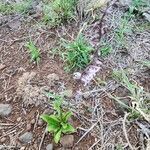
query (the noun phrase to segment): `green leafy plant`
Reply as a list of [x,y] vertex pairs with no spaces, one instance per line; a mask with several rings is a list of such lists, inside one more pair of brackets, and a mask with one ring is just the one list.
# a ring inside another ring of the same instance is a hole
[[59,25],[60,23],[64,23],[66,21],[70,19],[73,19],[74,17],[74,13],[76,2],[75,0],[53,0],[53,1],[45,5],[44,4],[43,11],[44,15],[43,17],[43,21],[50,24],[50,25],[55,26]]
[[93,49],[86,41],[82,35],[78,36],[74,41],[67,43],[69,42],[64,43],[63,46],[64,46],[66,50],[67,51],[62,54],[63,58],[66,63],[66,68],[65,66],[66,71],[75,71],[80,70],[86,67],[90,62],[90,55]]
[[31,41],[27,43],[26,46],[28,49],[31,57],[31,61],[33,61],[37,63],[38,64],[40,60],[40,52],[38,48],[36,47],[32,41]]
[[41,117],[47,124],[47,131],[53,133],[54,135],[54,139],[55,143],[58,143],[59,142],[62,135],[63,134],[71,133],[75,132],[75,128],[68,122],[68,120],[71,116],[72,114],[73,113],[69,111],[65,112],[62,109],[61,104],[62,106],[62,101],[61,97],[57,96],[54,96],[50,94],[47,95],[52,97],[56,99],[55,100],[53,104],[53,109],[54,107],[55,113],[51,115],[49,115],[45,114],[41,115]]

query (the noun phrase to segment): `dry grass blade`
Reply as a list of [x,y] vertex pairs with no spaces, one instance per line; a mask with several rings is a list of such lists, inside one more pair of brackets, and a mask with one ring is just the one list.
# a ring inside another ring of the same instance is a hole
[[77,145],[89,132],[96,126],[99,121],[98,121],[90,127],[83,135],[76,143],[75,145]]
[[42,136],[41,142],[40,142],[38,150],[41,150],[44,139],[47,131],[45,130],[47,129],[45,129]]
[[127,142],[131,150],[135,150],[132,146],[128,138],[126,127],[125,123],[127,118],[129,114],[127,113],[126,112],[123,120],[123,131]]
[[150,114],[147,114],[143,112],[140,108],[138,103],[136,103],[136,109],[144,118],[146,120],[150,123]]
[[147,140],[147,146],[146,150],[150,150],[150,138],[148,139]]

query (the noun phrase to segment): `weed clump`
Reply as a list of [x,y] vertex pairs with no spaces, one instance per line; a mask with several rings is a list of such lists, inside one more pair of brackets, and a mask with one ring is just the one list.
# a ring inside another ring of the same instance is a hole
[[32,2],[32,0],[23,0],[25,1],[21,1],[16,3],[14,2],[9,4],[1,2],[0,3],[0,13],[4,14],[19,13],[27,13],[31,6]]
[[56,26],[69,20],[74,18],[74,13],[76,2],[75,0],[53,0],[53,1],[49,3],[46,5],[44,5],[43,10],[43,15],[44,13],[43,20],[44,22],[53,26]]
[[74,41],[69,43],[65,43],[64,46],[66,50],[65,54],[64,52],[63,54],[63,58],[66,63],[66,65],[65,70],[71,72],[71,71],[75,71],[80,70],[86,67],[90,62],[90,55],[92,51],[92,47],[87,43],[83,36],[82,37],[81,35],[77,37]]

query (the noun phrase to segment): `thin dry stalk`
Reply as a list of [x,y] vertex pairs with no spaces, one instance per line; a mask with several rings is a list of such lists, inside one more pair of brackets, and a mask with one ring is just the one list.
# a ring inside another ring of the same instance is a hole
[[128,137],[125,123],[127,118],[129,114],[127,113],[125,113],[125,114],[122,124],[123,122],[123,131],[127,142],[131,150],[135,150],[132,146],[130,142]]

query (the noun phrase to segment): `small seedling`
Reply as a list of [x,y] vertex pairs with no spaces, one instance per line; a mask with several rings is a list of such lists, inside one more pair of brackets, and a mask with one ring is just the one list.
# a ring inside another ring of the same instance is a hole
[[54,107],[55,113],[51,115],[49,115],[45,114],[41,115],[41,117],[47,124],[47,131],[53,133],[54,135],[54,139],[55,143],[58,143],[59,142],[62,135],[62,134],[66,134],[75,132],[75,128],[68,122],[68,120],[71,116],[73,114],[69,111],[65,112],[62,110],[61,104],[62,106],[62,101],[61,97],[57,96],[54,96],[55,100],[53,104],[53,109]]
[[40,52],[38,48],[36,47],[32,41],[31,41],[27,43],[26,46],[28,49],[31,57],[31,61],[33,61],[37,63],[38,64],[40,60]]
[[73,41],[68,43],[67,41],[63,46],[65,47],[66,51],[67,52],[63,53],[63,58],[66,63],[66,68],[65,66],[66,71],[70,72],[71,71],[75,71],[80,70],[86,67],[90,62],[90,55],[93,49],[85,40],[83,36],[79,35],[81,36],[79,36]]
[[103,46],[100,50],[101,56],[104,57],[108,56],[111,52],[112,51],[112,47],[108,45]]

